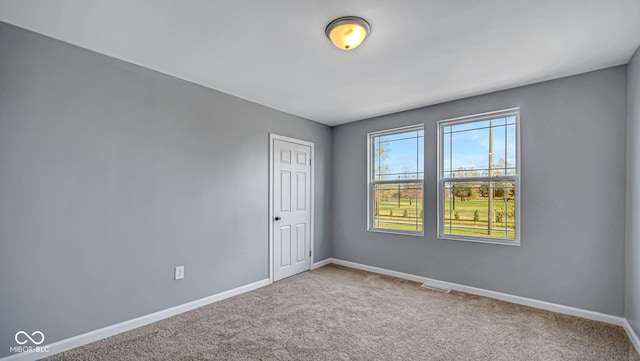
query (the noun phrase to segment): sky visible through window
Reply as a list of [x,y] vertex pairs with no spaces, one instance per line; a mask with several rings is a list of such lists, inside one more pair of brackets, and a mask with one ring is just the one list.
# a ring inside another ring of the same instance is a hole
[[375,137],[375,143],[376,147],[375,154],[375,180],[382,180],[409,179],[422,179],[424,174],[424,130],[419,130],[415,131],[405,132]]
[[493,156],[492,162],[495,168],[500,168],[497,174],[493,171],[492,175],[515,175],[516,159],[516,139],[515,116],[509,116],[489,120],[458,124],[444,127],[443,143],[443,165],[444,177],[461,176],[460,172],[453,173],[460,170],[476,170],[477,174],[468,173],[464,176],[487,176],[489,167],[489,138],[490,128],[493,132],[492,137],[493,148],[492,152]]
[[[489,165],[489,135],[491,122],[493,133],[493,160],[494,168],[507,169],[506,174],[502,171],[499,175],[510,175],[515,174],[516,159],[516,139],[515,116],[509,116],[490,120],[452,125],[444,128],[444,148],[443,161],[445,178],[451,177],[451,172],[461,169],[472,169],[478,172],[477,176],[486,176]],[[424,168],[424,130],[376,137],[377,148],[375,156],[376,174],[376,180],[410,179],[423,178]]]

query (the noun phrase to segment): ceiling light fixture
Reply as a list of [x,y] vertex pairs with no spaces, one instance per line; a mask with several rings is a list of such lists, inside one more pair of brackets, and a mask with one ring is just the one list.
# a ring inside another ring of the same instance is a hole
[[347,16],[336,19],[329,23],[325,30],[325,34],[336,47],[343,50],[352,50],[360,45],[371,30],[368,22],[360,17],[351,16]]

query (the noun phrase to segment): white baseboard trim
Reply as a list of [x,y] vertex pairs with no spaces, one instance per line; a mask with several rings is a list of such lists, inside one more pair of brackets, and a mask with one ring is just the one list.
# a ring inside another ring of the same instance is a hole
[[314,269],[320,268],[332,263],[333,258],[327,258],[327,259],[317,262],[313,263],[311,267],[311,270],[316,270]]
[[640,339],[630,324],[627,319],[624,319],[623,324],[623,326],[631,342],[635,348],[639,355],[640,353]]
[[[625,318],[572,307],[488,290],[434,279],[333,258],[329,258],[312,264],[311,269],[313,270],[329,264],[333,264],[414,281],[438,288],[444,288],[500,300],[578,317],[607,323],[623,327],[635,348],[640,354],[640,339],[629,323]],[[50,356],[65,351],[124,332],[222,300],[263,287],[271,283],[269,279],[264,279],[250,284],[157,312],[96,330],[47,345],[49,349],[49,353],[20,353],[4,357],[0,361],[29,361]]]
[[29,361],[51,356],[58,353],[65,351],[124,332],[173,316],[216,302],[241,294],[263,287],[271,283],[269,279],[266,279],[193,301],[153,313],[96,330],[83,334],[42,346],[43,347],[48,346],[49,352],[45,353],[39,352],[40,353],[30,352],[18,353],[0,359],[0,361],[11,361],[15,360],[24,361]]
[[607,323],[619,326],[623,326],[626,319],[620,317],[553,303],[503,293],[464,285],[443,281],[386,269],[333,258],[330,263],[343,266],[396,277],[422,283],[432,287],[449,289],[462,292],[486,297],[559,313]]

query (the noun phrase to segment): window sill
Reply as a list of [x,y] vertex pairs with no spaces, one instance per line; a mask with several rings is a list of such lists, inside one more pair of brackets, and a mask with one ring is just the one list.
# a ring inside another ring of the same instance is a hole
[[413,236],[422,237],[424,236],[424,231],[420,232],[408,231],[397,230],[387,229],[373,228],[369,228],[368,230],[369,232],[382,233]]
[[514,240],[500,239],[492,239],[481,237],[462,237],[451,235],[439,234],[437,238],[439,239],[448,240],[468,242],[479,243],[483,243],[500,245],[515,246],[521,246],[519,239]]

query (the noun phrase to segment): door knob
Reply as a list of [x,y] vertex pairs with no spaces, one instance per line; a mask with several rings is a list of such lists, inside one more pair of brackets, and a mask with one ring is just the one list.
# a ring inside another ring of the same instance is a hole
[[281,220],[281,217],[275,217],[275,221],[277,221]]

